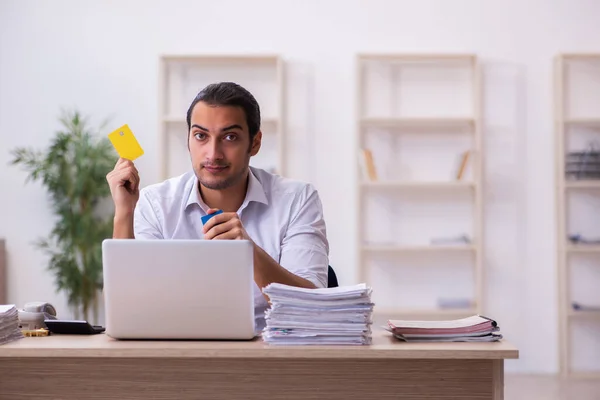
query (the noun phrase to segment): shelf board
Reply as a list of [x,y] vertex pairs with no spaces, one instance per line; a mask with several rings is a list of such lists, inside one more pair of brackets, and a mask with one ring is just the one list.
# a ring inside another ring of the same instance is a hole
[[566,246],[566,251],[574,253],[593,253],[600,252],[600,245],[588,244],[571,244]]
[[280,60],[279,55],[261,54],[254,55],[250,54],[228,55],[230,54],[164,54],[160,57],[167,62],[190,62],[204,64],[219,64],[223,63],[238,64],[246,64],[250,63],[257,64],[277,64]]
[[574,318],[579,318],[577,317],[584,318],[600,318],[600,311],[590,311],[592,310],[581,311],[570,309],[568,313],[568,316]]
[[[186,124],[187,121],[186,121],[185,117],[173,116],[164,116],[162,119],[163,122],[168,123]],[[261,121],[261,125],[269,124],[270,125],[275,124],[275,125],[279,123],[279,119],[277,118],[263,118]]]
[[186,119],[184,117],[172,116],[164,116],[162,119],[163,122],[170,123],[186,123]]
[[564,183],[565,188],[570,189],[568,188],[575,189],[600,189],[600,180],[580,180],[576,181],[565,181],[565,185]]
[[600,54],[596,53],[563,53],[559,55],[566,60],[595,60],[600,61]]
[[461,54],[442,53],[436,54],[432,54],[426,53],[422,54],[416,53],[361,53],[357,55],[359,60],[364,61],[389,61],[412,62],[446,62],[450,61],[473,62],[476,60],[476,55],[467,53]]
[[565,124],[572,126],[578,127],[599,128],[600,128],[600,118],[571,118],[564,120]]
[[268,118],[264,118],[261,120],[261,124],[279,124],[279,119],[275,117],[266,117]]
[[476,184],[470,181],[441,181],[437,182],[415,181],[414,182],[408,181],[364,181],[360,183],[361,187],[368,188],[399,189],[434,189],[457,188],[474,188]]
[[363,245],[361,250],[368,252],[387,252],[400,253],[423,252],[469,252],[476,251],[476,246],[472,244],[464,245],[466,244],[458,244],[456,245]]
[[577,371],[571,370],[567,373],[570,379],[579,380],[600,380],[600,371]]
[[471,127],[475,122],[474,118],[467,117],[427,117],[405,118],[390,118],[368,117],[366,118],[361,118],[360,123],[363,127],[395,128],[412,127]]
[[453,319],[478,314],[475,308],[460,309],[408,309],[384,307],[377,307],[377,304],[374,308],[373,313],[379,316],[387,316],[391,319],[416,319],[423,318],[430,319],[434,318],[438,319]]

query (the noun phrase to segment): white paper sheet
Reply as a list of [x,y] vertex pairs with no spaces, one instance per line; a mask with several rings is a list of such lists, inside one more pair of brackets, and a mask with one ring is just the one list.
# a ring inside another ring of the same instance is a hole
[[309,345],[313,344],[340,345],[362,345],[371,343],[371,334],[372,314],[374,305],[371,301],[371,288],[364,284],[332,288],[312,289],[298,288],[280,284],[271,284],[262,290],[269,296],[272,307],[265,312],[266,325],[262,335],[264,341],[269,344],[286,345]]

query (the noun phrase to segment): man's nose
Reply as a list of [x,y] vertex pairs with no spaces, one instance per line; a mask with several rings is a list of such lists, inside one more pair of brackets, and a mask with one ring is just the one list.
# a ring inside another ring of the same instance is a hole
[[206,157],[210,160],[216,160],[221,159],[223,158],[223,154],[221,144],[219,140],[218,139],[214,139],[210,141],[209,142],[207,146],[208,147]]

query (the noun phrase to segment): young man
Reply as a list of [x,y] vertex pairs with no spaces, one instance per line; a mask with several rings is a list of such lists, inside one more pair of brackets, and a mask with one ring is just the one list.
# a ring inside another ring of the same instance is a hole
[[[188,144],[193,170],[185,174],[139,190],[140,179],[137,169],[131,161],[120,159],[107,177],[115,207],[113,238],[236,240],[250,240],[254,247],[255,311],[258,322],[264,321],[264,312],[268,305],[260,289],[273,282],[307,288],[326,287],[329,249],[322,207],[317,191],[311,185],[284,178],[250,166],[250,158],[258,153],[261,147],[260,110],[257,101],[246,89],[234,83],[224,82],[207,86],[194,99],[187,112]],[[203,226],[200,217],[222,209],[222,214],[214,216]]]

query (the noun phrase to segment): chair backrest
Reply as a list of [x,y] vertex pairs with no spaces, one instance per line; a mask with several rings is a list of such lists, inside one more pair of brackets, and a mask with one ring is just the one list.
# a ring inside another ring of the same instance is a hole
[[328,266],[328,287],[337,287],[339,286],[336,274],[332,267],[330,266]]

